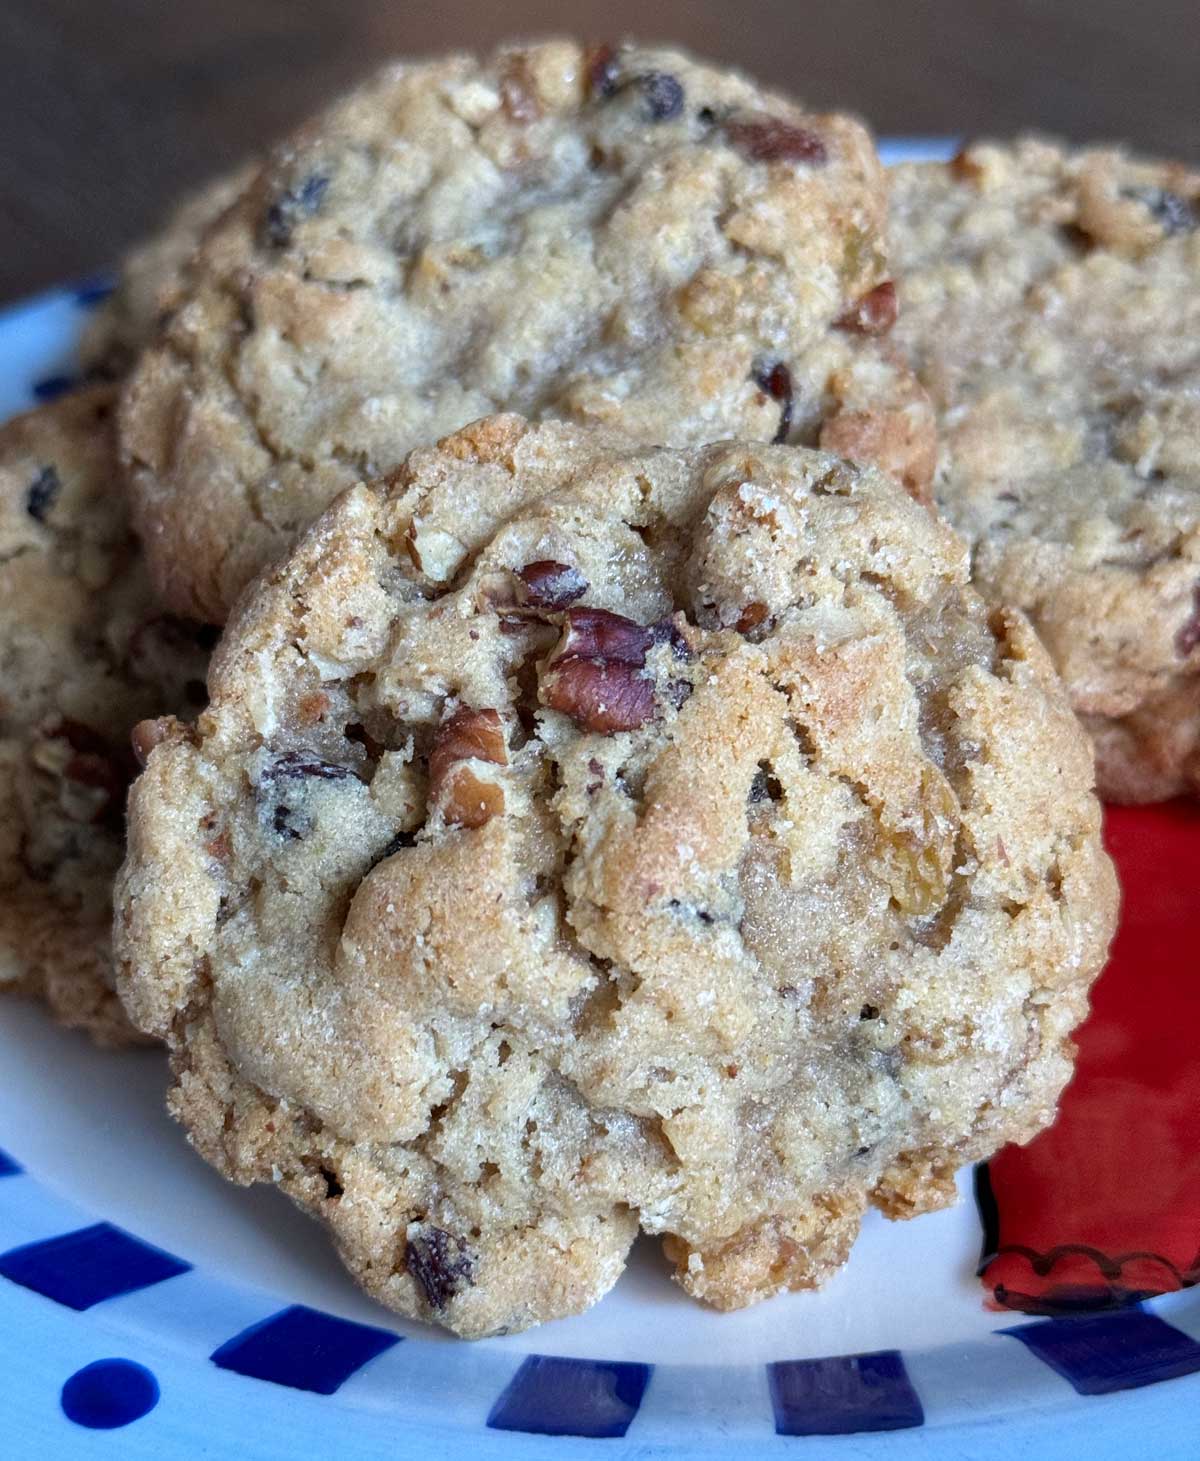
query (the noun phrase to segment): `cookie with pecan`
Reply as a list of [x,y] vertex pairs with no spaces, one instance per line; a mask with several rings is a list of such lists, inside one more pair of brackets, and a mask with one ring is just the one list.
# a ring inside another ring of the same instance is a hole
[[892,236],[902,308],[895,332],[939,410],[941,447],[935,490],[940,508],[971,543],[975,584],[993,603],[1019,606],[1029,615],[1068,686],[1072,701],[1095,740],[1100,791],[1114,801],[1151,801],[1200,788],[1200,204],[1200,173],[1183,165],[1135,160],[1116,151],[1072,150],[1028,138],[1012,144],[973,144],[952,163],[898,167],[892,182]]
[[165,723],[131,799],[130,852],[118,885],[119,988],[136,1022],[172,1047],[174,1109],[201,1154],[236,1182],[272,1182],[328,1225],[350,1271],[386,1305],[469,1336],[506,1332],[585,1308],[616,1282],[637,1229],[661,1235],[680,1284],[719,1308],[821,1283],[846,1257],[868,1202],[899,1218],[951,1202],[955,1168],[1043,1128],[1072,1069],[1071,1037],[1113,930],[1117,891],[1101,842],[1090,749],[1044,652],[1020,612],[985,610],[959,539],[883,474],[810,449],[740,442],[695,449],[639,448],[594,429],[496,416],[416,453],[395,474],[344,493],[242,602],[213,660],[212,701],[193,730]]
[[137,769],[129,733],[141,719],[170,709],[185,717],[205,701],[204,674],[214,632],[165,613],[153,598],[118,487],[110,389],[97,387],[43,407],[0,427],[0,987],[40,995],[62,1022],[87,1029],[100,1043],[117,1044],[136,1037],[113,994],[110,945],[112,879],[123,855],[125,792]]
[[274,149],[194,252],[159,343],[143,359],[123,396],[121,445],[130,469],[139,528],[160,594],[179,611],[222,622],[239,590],[349,484],[395,466],[409,450],[494,410],[612,426],[645,443],[697,444],[732,436],[826,445],[882,464],[921,494],[932,466],[932,411],[886,333],[886,312],[863,305],[887,285],[884,178],[866,129],[843,115],[815,115],[741,76],[663,49],[550,42],[493,54],[392,65]]

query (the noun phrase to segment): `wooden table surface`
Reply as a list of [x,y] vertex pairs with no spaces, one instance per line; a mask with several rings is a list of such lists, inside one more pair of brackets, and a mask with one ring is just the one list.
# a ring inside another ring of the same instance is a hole
[[1159,152],[1200,160],[1200,105],[1197,98],[1200,22],[1197,0],[787,0],[610,0],[606,3],[442,0],[0,0],[0,300],[102,268],[154,223],[173,196],[253,151],[386,56],[485,47],[510,36],[572,31],[597,40],[629,33],[674,41],[735,63],[821,107],[845,107],[865,115],[881,134],[1007,133],[1029,125],[1079,139],[1120,139]]

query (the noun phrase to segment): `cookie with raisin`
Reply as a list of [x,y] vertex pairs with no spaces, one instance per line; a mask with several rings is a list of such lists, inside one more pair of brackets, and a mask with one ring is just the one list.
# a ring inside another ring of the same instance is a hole
[[587,1308],[616,1282],[638,1229],[661,1236],[676,1278],[691,1295],[725,1309],[823,1282],[846,1258],[867,1204],[904,1218],[953,1201],[955,1168],[1045,1127],[1072,1068],[1072,1039],[1113,930],[1117,889],[1101,840],[1090,748],[1044,651],[1019,611],[989,611],[972,587],[962,540],[881,472],[805,448],[748,442],[679,449],[638,447],[594,428],[499,415],[414,453],[396,473],[345,492],[241,603],[213,660],[210,704],[192,729],[166,722],[131,799],[129,854],[117,893],[118,985],[136,1023],[172,1048],[172,1108],[200,1153],[235,1182],[272,1182],[327,1225],[350,1272],[385,1305],[468,1336],[504,1333]]
[[892,181],[892,238],[902,310],[893,336],[912,360],[939,413],[941,446],[935,485],[938,505],[971,545],[975,584],[992,603],[1017,605],[1028,614],[1068,686],[1072,701],[1095,741],[1100,791],[1114,802],[1152,801],[1200,789],[1200,172],[1180,164],[1140,160],[1109,149],[1072,150],[1028,137],[1010,144],[975,143],[951,163],[899,167]]
[[98,387],[49,404],[0,427],[0,988],[38,995],[66,1025],[84,1028],[105,1045],[137,1039],[113,992],[111,956],[111,885],[123,855],[125,790],[137,769],[129,734],[139,721],[170,708],[184,718],[205,701],[204,674],[214,632],[165,613],[156,602],[142,565],[118,483],[111,388]]
[[664,49],[551,42],[388,67],[274,149],[194,252],[159,343],[144,356],[122,400],[122,449],[130,470],[138,524],[160,594],[179,611],[222,623],[238,591],[350,484],[394,467],[408,451],[495,410],[609,426],[648,444],[694,445],[726,437],[827,444],[881,463],[923,493],[932,463],[932,411],[887,335],[887,313],[863,305],[888,283],[884,178],[867,130],[844,115],[817,115],[739,75]]

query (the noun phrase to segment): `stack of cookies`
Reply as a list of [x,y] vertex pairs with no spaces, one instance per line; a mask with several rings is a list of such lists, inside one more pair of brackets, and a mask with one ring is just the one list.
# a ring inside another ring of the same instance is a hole
[[328,1226],[348,1269],[383,1304],[473,1337],[584,1310],[616,1282],[638,1230],[659,1235],[680,1284],[722,1309],[820,1283],[845,1260],[867,1204],[906,1218],[953,1201],[955,1169],[1049,1124],[1114,926],[1117,898],[1096,796],[1148,801],[1200,786],[1200,177],[1180,168],[1021,140],[883,174],[867,131],[672,51],[555,42],[390,68],[182,212],[129,266],[85,348],[98,381],[0,432],[0,879],[0,978],[106,1042],[164,1041],[175,1077],[168,1102],[201,1155],[236,1183],[272,1182]]

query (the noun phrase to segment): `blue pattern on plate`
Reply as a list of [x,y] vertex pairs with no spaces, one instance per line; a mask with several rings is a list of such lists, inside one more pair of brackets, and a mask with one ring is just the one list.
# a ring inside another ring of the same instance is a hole
[[653,1367],[647,1364],[532,1355],[527,1357],[488,1415],[487,1425],[492,1429],[535,1433],[540,1435],[598,1438],[624,1437],[641,1404]]
[[924,1412],[898,1351],[886,1350],[870,1353],[780,1362],[768,1365],[768,1376],[777,1434],[793,1436],[829,1435],[904,1429],[924,1424]]
[[115,1429],[128,1425],[149,1413],[158,1402],[160,1395],[158,1383],[152,1372],[136,1362],[121,1358],[109,1358],[96,1361],[75,1372],[63,1385],[60,1398],[61,1408],[69,1420],[88,1429]]
[[1140,1387],[1200,1371],[1200,1343],[1139,1306],[1121,1311],[1052,1319],[1024,1324],[997,1331],[1016,1338],[1069,1383],[1081,1395],[1100,1395]]
[[69,1308],[82,1311],[111,1298],[143,1289],[189,1271],[192,1265],[121,1230],[111,1223],[103,1222],[9,1250],[0,1255],[0,1274]]
[[328,1315],[303,1305],[293,1305],[242,1331],[217,1349],[210,1357],[218,1367],[257,1379],[325,1395],[334,1394],[346,1380],[374,1358],[400,1342],[400,1336],[378,1328]]
[[9,1154],[0,1149],[0,1177],[15,1175],[21,1173],[22,1169]]

